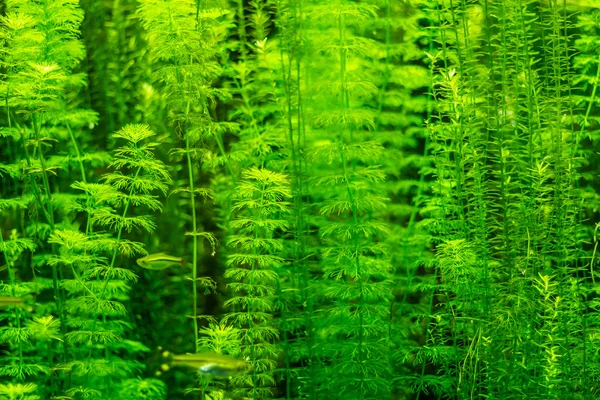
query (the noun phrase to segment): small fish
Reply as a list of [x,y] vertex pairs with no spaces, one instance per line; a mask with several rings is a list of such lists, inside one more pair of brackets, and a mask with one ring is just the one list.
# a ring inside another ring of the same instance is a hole
[[149,255],[139,259],[137,259],[137,264],[142,267],[147,269],[156,270],[162,270],[174,265],[178,265],[183,266],[183,258],[171,256],[164,253],[157,253],[155,254]]
[[27,305],[24,301],[24,298],[20,297],[2,296],[0,296],[0,308],[6,307],[13,306],[21,308],[25,310],[31,310],[31,306]]
[[233,357],[212,352],[206,352],[195,354],[175,355],[165,350],[162,356],[168,359],[168,364],[163,364],[163,370],[168,369],[172,366],[184,366],[196,369],[199,374],[215,378],[228,378],[235,375],[245,373],[251,371],[251,366],[245,361],[234,358]]

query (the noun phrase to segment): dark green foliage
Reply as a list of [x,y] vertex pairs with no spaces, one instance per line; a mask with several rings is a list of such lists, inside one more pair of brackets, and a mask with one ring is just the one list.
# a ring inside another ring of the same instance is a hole
[[[0,308],[0,399],[194,399],[201,400],[278,399],[596,399],[600,394],[597,249],[598,175],[600,7],[589,0],[330,0],[6,0],[0,10],[0,296],[19,298],[20,305]],[[168,368],[163,350],[178,354],[211,351],[246,360],[253,370],[224,380],[181,367]],[[160,271],[139,268],[135,259],[162,251],[185,261]]]

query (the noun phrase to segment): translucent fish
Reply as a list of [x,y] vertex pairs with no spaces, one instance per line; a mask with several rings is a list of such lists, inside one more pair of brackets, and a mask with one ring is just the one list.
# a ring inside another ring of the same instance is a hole
[[142,267],[147,269],[156,270],[162,270],[168,268],[172,266],[177,265],[183,266],[183,258],[171,256],[164,253],[157,253],[138,259],[137,260],[137,264]]
[[30,310],[31,308],[30,306],[25,303],[23,298],[22,297],[0,296],[0,308],[12,306],[21,308],[25,310]]
[[245,361],[237,359],[233,357],[212,352],[206,352],[195,354],[175,355],[165,351],[162,355],[168,359],[167,369],[172,366],[182,366],[196,369],[199,374],[214,378],[228,378],[235,375],[246,373],[251,371],[251,366]]

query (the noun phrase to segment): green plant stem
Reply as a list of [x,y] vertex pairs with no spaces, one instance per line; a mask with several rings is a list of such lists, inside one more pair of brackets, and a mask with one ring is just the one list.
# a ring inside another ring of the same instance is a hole
[[242,0],[236,0],[238,7],[237,11],[238,23],[237,25],[238,29],[239,42],[240,42],[239,46],[240,56],[241,60],[245,62],[247,59],[247,51],[246,47],[247,45],[246,32],[245,9],[244,11],[245,2]]
[[[191,156],[190,155],[190,143],[189,136],[186,132],[185,140],[186,144],[186,157],[190,190],[190,198],[192,217],[192,226],[193,234],[192,238],[193,252],[192,259],[193,289],[193,311],[195,352],[198,353],[199,349],[199,345],[198,341],[199,337],[198,318],[197,281],[198,244],[197,233],[197,220],[195,204],[194,179]],[[186,121],[187,119],[187,109],[186,111]],[[188,110],[189,108],[189,102],[188,104]]]
[[[298,218],[298,208],[302,206],[298,204],[300,199],[301,195],[297,187],[297,181],[299,178],[299,169],[297,163],[296,148],[294,142],[294,134],[292,118],[292,96],[290,84],[291,78],[291,70],[292,62],[289,63],[289,68],[287,76],[284,75],[286,69],[283,57],[283,50],[280,54],[280,59],[284,76],[285,87],[286,91],[287,109],[286,117],[289,144],[292,152],[292,190],[294,201],[296,214],[295,229],[295,239],[297,243],[301,240],[302,232],[299,231],[301,224]],[[286,386],[285,393],[285,398],[289,399],[291,395],[291,369],[288,351],[289,347],[287,320],[285,309],[286,306],[282,299],[282,295],[280,282],[278,282],[278,296],[280,300],[283,339],[283,346],[285,370],[285,382]],[[293,264],[296,269],[300,263],[299,260],[301,258],[296,245],[294,253],[294,259]]]
[[[19,137],[25,158],[27,167],[31,169],[32,167],[32,163],[22,129],[12,115],[8,106],[8,100],[6,101],[7,115],[8,125],[9,129],[12,129],[12,122],[15,122],[17,130],[19,131]],[[42,195],[40,189],[34,179],[33,174],[27,174],[30,183],[37,203],[43,214],[49,224],[53,225],[53,219],[49,212],[46,208],[42,199]],[[8,92],[7,94],[7,100],[8,98]]]
[[[100,312],[98,310],[95,314],[90,337],[90,344],[93,345],[98,321],[98,317],[100,316]],[[125,219],[130,205],[130,196],[133,194],[131,189],[129,195],[127,199],[124,204],[124,207],[121,218]],[[108,285],[110,281],[110,278],[106,277],[104,281],[104,284],[100,293],[101,294],[95,297],[98,299],[102,299],[106,291]],[[116,247],[111,257],[110,269],[114,268],[118,251]],[[118,227],[116,242],[118,243],[121,239],[123,227],[122,225]],[[139,166],[134,175],[133,182],[137,178],[141,170]],[[91,360],[93,346],[91,346],[88,355],[88,364]],[[107,320],[106,319],[106,315],[102,314],[103,321]]]
[[[79,146],[75,137],[73,131],[69,122],[65,123],[73,148],[74,148],[80,171],[82,182],[87,185],[86,171],[83,163],[82,156]],[[91,216],[88,211],[86,221],[86,234],[90,234],[92,229]],[[88,192],[89,191],[85,191],[86,201],[86,207],[89,207],[91,203],[91,198]],[[64,103],[61,104],[64,106]],[[64,113],[64,107],[63,110]]]
[[[215,135],[215,139],[217,143],[220,153],[224,160],[226,168],[230,175],[232,179],[234,186],[238,186],[238,182],[235,174],[234,173],[226,153],[224,145],[221,137],[218,133]],[[249,211],[252,212],[252,210]]]
[[[191,157],[191,146],[189,134],[189,115],[191,103],[186,97],[183,85],[184,84],[178,59],[174,57],[175,63],[176,78],[182,105],[186,104],[184,119],[184,129],[186,152],[186,160],[188,176],[192,219],[192,275],[192,292],[193,314],[192,312],[194,335],[194,347],[196,354],[199,350],[199,345],[198,341],[199,337],[198,317],[197,282],[198,242],[197,221],[195,201],[195,197],[193,165]],[[175,23],[169,7],[169,27],[172,31],[176,31]],[[199,27],[199,19],[200,3],[196,2],[196,14],[197,30]]]
[[[64,341],[66,333],[66,325],[64,321],[63,301],[59,290],[58,281],[57,269],[55,265],[52,266],[52,275],[54,298],[61,321],[60,329],[63,342],[62,353],[64,363],[68,358],[68,346]],[[32,164],[26,144],[22,128],[18,124],[11,113],[8,101],[10,92],[7,88],[7,94],[5,103],[7,112],[7,121],[9,130],[12,130],[12,122],[14,121],[20,134],[19,136],[28,168],[31,168]],[[47,210],[42,199],[42,194],[33,177],[32,174],[28,174],[29,180],[34,193],[37,203],[54,232],[54,220],[51,205],[49,205],[49,210]],[[56,387],[54,376],[51,380],[52,391]],[[53,244],[51,247],[53,254],[57,253],[56,252]],[[39,135],[36,130],[36,136],[39,144]],[[67,385],[70,386],[70,378],[67,378]],[[10,266],[7,261],[7,265],[10,272]],[[20,310],[19,312],[19,325],[20,323]],[[50,191],[46,194],[50,197]],[[0,231],[0,237],[2,236]]]
[[[359,243],[358,242],[358,228],[359,224],[358,217],[358,212],[355,199],[350,184],[349,174],[347,168],[347,161],[343,150],[339,153],[345,179],[344,180],[349,200],[352,205],[352,219],[355,229],[352,239],[353,245],[353,254],[356,254],[355,260],[356,272],[359,288],[358,310],[359,314],[358,347],[358,359],[359,365],[363,365],[364,361],[364,319],[363,278],[361,269]],[[340,58],[340,81],[342,89],[342,99],[343,105],[346,110],[350,110],[349,95],[346,89],[347,78],[346,74],[347,52],[345,48],[346,42],[346,26],[345,15],[338,16],[338,23],[339,39],[341,44],[339,56]],[[360,377],[360,388],[365,387],[365,373],[363,372]],[[350,128],[349,135],[349,143],[353,143],[353,132]],[[352,172],[355,173],[356,165],[354,160],[352,160]],[[359,398],[364,400],[364,391],[360,390]],[[342,130],[342,143],[344,140]]]
[[[307,384],[309,392],[308,399],[317,400],[318,393],[317,388],[317,365],[319,361],[315,355],[315,337],[313,319],[315,310],[311,288],[311,278],[308,264],[306,263],[307,245],[306,240],[307,236],[305,232],[306,226],[304,211],[304,204],[308,205],[309,199],[305,200],[305,195],[308,191],[307,182],[303,177],[307,172],[307,163],[303,163],[302,151],[306,146],[306,125],[304,109],[304,91],[302,75],[302,56],[303,52],[299,50],[295,58],[297,97],[297,136],[296,145],[298,149],[298,165],[296,175],[296,191],[294,196],[296,216],[296,230],[300,236],[298,240],[299,244],[300,263],[302,284],[302,302],[305,306],[302,313],[305,327],[307,360],[309,373],[309,380]],[[304,38],[303,31],[304,15],[302,6],[303,0],[294,1],[295,18],[298,22],[297,39],[298,46],[301,47]],[[293,143],[293,131],[289,140]]]
[[385,97],[391,72],[390,63],[391,59],[390,55],[391,37],[391,0],[386,0],[385,5],[386,22],[385,27],[385,61],[384,78],[383,83],[379,91],[377,106],[377,117],[374,131],[379,132],[381,121],[381,115],[383,110]]
[[[429,302],[427,315],[425,326],[425,340],[424,342],[426,346],[428,341],[429,335],[429,329],[428,329],[433,309],[433,303],[435,295],[435,284],[437,283],[438,273],[438,269],[437,266],[434,270],[434,274],[433,278],[434,286],[430,292]],[[415,400],[420,400],[421,393],[424,391],[422,381],[421,381],[418,387]],[[421,368],[420,372],[421,380],[425,374],[426,362],[425,357],[421,364]]]
[[[253,324],[252,307],[251,307],[253,295],[252,291],[254,286],[254,275],[256,262],[251,262],[251,270],[249,286],[252,289],[248,291],[247,295],[249,300],[248,303],[247,315],[248,321],[248,334],[251,350],[251,360],[256,361],[256,346],[253,335]],[[256,368],[252,368],[252,394],[253,400],[258,400],[256,388],[257,388],[257,373]],[[264,209],[264,194],[266,189],[265,184],[263,184],[259,206],[259,210]],[[256,229],[254,233],[254,239],[256,243],[260,238],[260,234],[259,229]],[[255,259],[258,254],[256,246],[253,246],[253,255]],[[259,212],[258,220],[262,220],[262,213]]]
[[598,84],[600,80],[600,63],[599,61],[596,70],[596,74],[593,80],[592,92],[586,110],[579,134],[576,138],[575,148],[579,148],[579,141],[582,135],[588,124],[588,120],[591,113],[591,110],[595,102],[596,95]]
[[[52,265],[52,274],[53,286],[59,317],[61,321],[60,328],[63,341],[63,361],[67,361],[69,357],[68,343],[64,341],[66,337],[66,328],[67,324],[66,319],[66,315],[64,307],[65,297],[59,286],[59,271],[61,280],[62,278],[62,266],[59,270],[56,265]],[[52,202],[51,192],[47,172],[46,162],[40,142],[40,124],[37,117],[33,117],[32,125],[37,143],[40,161],[43,173],[42,178],[44,186],[46,192],[49,222],[52,231],[56,230],[55,229],[54,212]],[[57,250],[52,243],[51,248],[52,253],[56,254]]]
[[[15,278],[15,274],[8,257],[5,251],[3,254],[4,261],[7,267],[9,277],[9,281],[11,288],[11,296],[16,297],[15,286],[16,282]],[[23,381],[23,348],[22,341],[20,338],[17,342],[17,347],[19,358],[18,357],[19,369],[19,373],[17,376],[19,381]],[[16,323],[19,334],[21,334],[22,317],[20,307],[14,307],[15,311],[13,315]],[[0,229],[0,244],[4,246],[4,242],[3,235]]]
[[250,123],[255,133],[256,137],[260,136],[260,130],[258,126],[258,123],[255,117],[253,108],[244,89],[246,85],[244,82],[240,82],[237,78],[233,77],[233,81],[236,86],[239,93],[242,99],[250,117]]

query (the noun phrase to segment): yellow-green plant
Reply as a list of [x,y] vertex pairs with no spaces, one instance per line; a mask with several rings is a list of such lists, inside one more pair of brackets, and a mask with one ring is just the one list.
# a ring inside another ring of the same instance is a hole
[[209,281],[198,277],[199,259],[204,253],[199,244],[199,239],[203,238],[211,243],[213,250],[217,240],[214,234],[202,231],[197,209],[199,203],[198,198],[214,198],[214,192],[208,188],[196,187],[197,174],[197,163],[203,163],[215,157],[209,143],[216,143],[218,148],[223,154],[222,134],[232,126],[214,121],[210,114],[215,100],[225,97],[224,92],[210,85],[218,77],[221,68],[216,59],[218,49],[213,45],[224,35],[220,25],[220,18],[226,14],[218,1],[203,4],[178,0],[166,1],[145,0],[141,2],[138,13],[145,29],[154,65],[153,77],[167,96],[170,120],[175,132],[183,141],[183,147],[173,149],[172,153],[185,160],[186,166],[184,187],[177,188],[173,193],[186,193],[188,197],[190,227],[180,234],[191,236],[192,241],[190,250],[192,269],[192,297],[193,343],[194,351],[198,351],[199,318],[198,309],[198,282],[213,285]]
[[[5,0],[0,9],[0,399],[173,399],[218,400],[503,399],[592,399],[599,394],[598,207],[597,161],[600,6],[591,0]],[[225,369],[214,374],[170,364],[164,353],[216,352],[246,360],[253,370],[230,377]],[[136,258],[162,252],[184,261],[158,272],[138,266]]]
[[289,199],[291,195],[288,178],[281,174],[264,169],[252,168],[245,171],[236,191],[236,197],[233,204],[234,218],[230,223],[233,234],[227,239],[232,251],[228,257],[227,266],[224,276],[230,280],[228,285],[234,295],[223,304],[231,309],[222,320],[240,330],[240,349],[239,356],[247,359],[252,367],[251,374],[232,377],[233,393],[245,396],[254,400],[273,398],[273,387],[275,383],[273,375],[279,351],[275,343],[279,336],[279,332],[273,324],[274,303],[278,278],[277,270],[283,266],[285,260],[278,255],[284,248],[284,241],[280,238],[288,229]]
[[[435,40],[440,44],[440,50],[429,56],[434,74],[436,109],[429,122],[435,167],[433,194],[426,211],[429,215],[428,224],[436,245],[435,259],[429,264],[435,268],[436,283],[430,285],[431,305],[427,315],[427,345],[413,354],[424,367],[412,383],[419,396],[429,391],[461,399],[483,394],[489,398],[559,398],[587,398],[597,389],[583,384],[590,379],[582,369],[587,357],[585,311],[580,298],[588,291],[580,259],[583,255],[579,201],[576,188],[578,180],[577,136],[575,130],[572,71],[568,32],[571,27],[566,6],[525,1],[464,2],[432,4],[431,19],[436,26]],[[423,374],[427,361],[438,368],[435,376]]]

